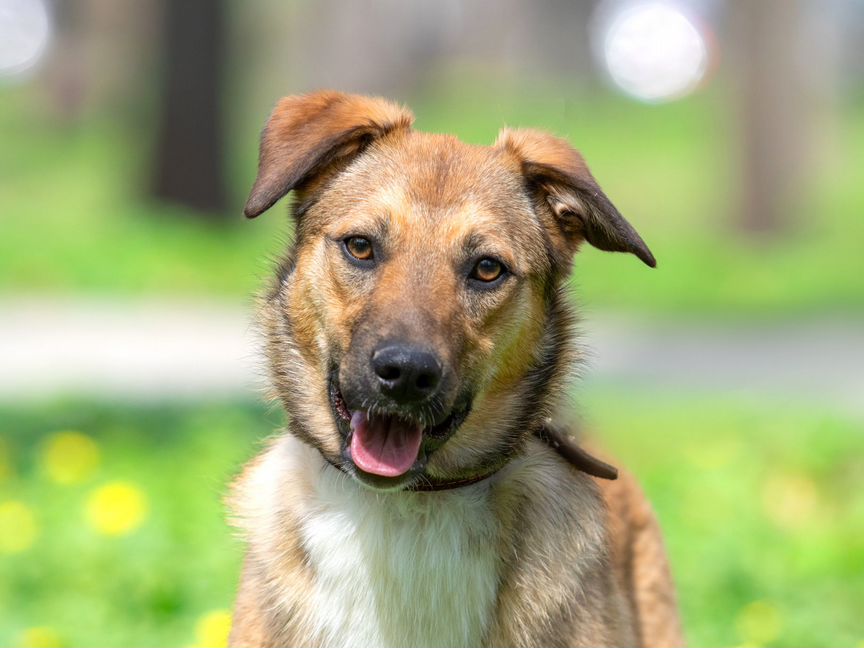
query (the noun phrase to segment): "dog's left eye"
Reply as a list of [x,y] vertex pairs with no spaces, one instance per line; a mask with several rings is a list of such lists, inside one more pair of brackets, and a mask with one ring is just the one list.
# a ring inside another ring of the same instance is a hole
[[353,257],[362,261],[367,261],[373,259],[373,247],[371,241],[364,237],[355,236],[345,239],[344,244],[346,251]]
[[498,261],[490,257],[484,257],[477,262],[472,270],[470,278],[486,283],[492,282],[499,278],[504,272],[504,266]]

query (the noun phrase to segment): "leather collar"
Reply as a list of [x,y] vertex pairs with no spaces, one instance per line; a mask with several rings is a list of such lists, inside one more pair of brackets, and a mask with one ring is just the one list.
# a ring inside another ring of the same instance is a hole
[[488,473],[477,476],[460,479],[448,480],[436,480],[426,477],[421,482],[414,484],[406,490],[413,492],[434,492],[454,489],[478,483],[491,477],[501,469],[497,468]]
[[534,432],[536,436],[554,450],[578,470],[594,477],[609,480],[616,480],[618,476],[618,470],[613,466],[596,458],[578,445],[573,437],[564,432],[546,424]]

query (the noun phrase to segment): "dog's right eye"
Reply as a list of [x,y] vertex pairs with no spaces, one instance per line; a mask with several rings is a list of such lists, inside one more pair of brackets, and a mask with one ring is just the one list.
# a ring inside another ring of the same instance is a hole
[[477,262],[472,270],[470,277],[475,280],[487,284],[493,283],[503,275],[505,271],[503,264],[495,259],[490,257],[484,257]]
[[357,259],[363,261],[368,261],[374,258],[372,242],[364,237],[354,236],[344,239],[344,246],[349,255]]

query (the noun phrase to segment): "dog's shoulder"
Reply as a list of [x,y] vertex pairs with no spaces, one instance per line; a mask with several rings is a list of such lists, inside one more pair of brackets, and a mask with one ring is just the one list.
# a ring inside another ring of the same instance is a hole
[[607,530],[612,570],[622,591],[627,592],[642,644],[654,646],[683,646],[684,639],[677,608],[675,589],[661,529],[654,510],[635,476],[627,470],[620,470],[616,481],[596,480],[607,510]]
[[490,645],[531,645],[541,638],[544,645],[588,645],[595,643],[630,645],[636,642],[630,630],[628,607],[617,583],[611,575],[606,512],[601,492],[592,478],[576,469],[545,443],[532,438],[528,443],[524,454],[505,468],[498,494],[498,510],[510,530],[508,547],[503,548],[503,554],[509,558],[499,594],[499,607],[489,639]]

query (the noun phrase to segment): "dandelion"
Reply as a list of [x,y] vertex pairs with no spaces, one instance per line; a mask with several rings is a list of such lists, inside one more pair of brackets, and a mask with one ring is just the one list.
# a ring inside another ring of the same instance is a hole
[[24,630],[19,636],[17,644],[23,648],[62,648],[64,643],[61,637],[56,631],[49,627],[33,627]]
[[95,441],[83,433],[75,431],[61,431],[50,436],[42,447],[41,458],[42,469],[51,480],[57,483],[65,485],[80,483],[92,477],[100,464],[100,453],[99,448]]
[[774,643],[782,628],[782,618],[776,605],[764,600],[760,600],[749,603],[739,613],[736,620],[736,627],[741,638],[746,644],[756,646]]
[[225,610],[215,610],[204,615],[197,621],[195,633],[197,645],[203,648],[224,648],[227,644],[231,626],[231,613]]
[[38,528],[33,511],[22,502],[12,500],[0,503],[0,554],[16,554],[27,550],[33,545],[38,535]]
[[814,518],[819,516],[823,508],[820,504],[818,490],[814,481],[806,475],[800,474],[775,474],[764,483],[762,490],[762,502],[765,513],[778,527],[789,530],[797,530],[812,525]]
[[100,533],[111,536],[118,536],[125,535],[137,529],[143,522],[147,515],[149,507],[146,496],[142,490],[135,485],[127,482],[117,481],[105,485],[93,491],[87,500],[86,509],[87,518],[90,524]]

